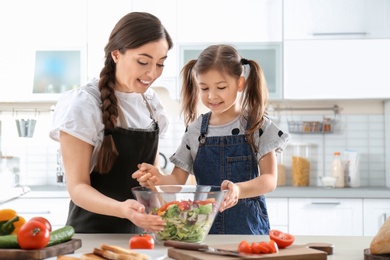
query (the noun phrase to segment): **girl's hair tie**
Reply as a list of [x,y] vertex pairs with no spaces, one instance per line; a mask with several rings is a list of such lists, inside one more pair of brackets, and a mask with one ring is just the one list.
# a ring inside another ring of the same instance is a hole
[[107,136],[112,134],[112,130],[108,129],[104,129],[104,136]]
[[241,58],[241,64],[244,65],[248,65],[249,63],[247,59],[243,58]]

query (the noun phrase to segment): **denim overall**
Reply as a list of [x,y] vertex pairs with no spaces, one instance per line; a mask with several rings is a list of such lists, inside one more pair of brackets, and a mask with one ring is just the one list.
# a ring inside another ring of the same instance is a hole
[[[124,201],[128,199],[135,199],[131,189],[140,185],[138,181],[130,176],[138,169],[136,165],[143,162],[154,163],[156,156],[159,138],[159,128],[157,122],[154,118],[154,114],[145,98],[145,101],[154,122],[154,130],[147,130],[116,127],[113,131],[112,135],[119,154],[112,168],[108,174],[103,174],[93,171],[90,175],[91,186],[103,194],[116,200],[120,201]],[[68,218],[66,224],[74,227],[76,233],[131,233],[135,234],[139,233],[143,233],[143,230],[135,225],[127,219],[98,214],[90,212],[76,205],[70,200]],[[122,115],[119,110],[119,120]],[[124,120],[120,120],[123,124]]]
[[[196,178],[197,184],[202,185],[213,185],[220,186],[223,180],[227,179],[235,183],[248,181],[259,176],[257,159],[244,135],[220,136],[206,137],[211,112],[203,115],[201,129],[201,134],[199,138],[199,147],[194,162],[193,170]],[[270,228],[265,198],[262,194],[262,196],[244,199],[239,199],[237,205],[218,214],[212,227],[209,234],[252,234],[261,235],[268,234]]]

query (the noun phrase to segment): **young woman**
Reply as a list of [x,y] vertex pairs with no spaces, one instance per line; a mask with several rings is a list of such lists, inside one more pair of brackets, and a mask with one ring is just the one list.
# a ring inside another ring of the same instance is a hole
[[[171,175],[162,175],[157,168],[144,162],[132,176],[139,181],[142,186],[169,184],[184,184],[189,174],[194,174],[198,185],[216,185],[229,190],[221,208],[221,212],[217,217],[210,231],[213,234],[267,234],[270,229],[265,199],[263,195],[274,190],[277,184],[277,164],[276,155],[282,152],[291,137],[277,128],[265,114],[268,93],[263,73],[260,67],[255,61],[242,58],[234,47],[227,45],[212,45],[205,49],[196,60],[189,61],[182,70],[183,81],[182,92],[182,109],[187,127],[181,143],[176,152],[169,160],[176,165]],[[199,96],[203,104],[211,111],[198,117],[197,109]],[[250,69],[246,79],[246,69]]]
[[159,136],[165,132],[168,124],[166,115],[155,92],[149,87],[162,73],[167,54],[173,45],[170,36],[158,18],[148,13],[132,12],[120,19],[113,29],[105,49],[105,62],[99,78],[78,89],[67,92],[57,103],[53,120],[53,127],[50,133],[51,138],[59,142],[68,190],[71,199],[67,224],[73,226],[77,233],[136,233],[143,232],[140,228],[152,231],[160,231],[166,223],[158,217],[146,215],[143,206],[134,199],[131,188],[140,184],[130,177],[141,161],[157,165]]

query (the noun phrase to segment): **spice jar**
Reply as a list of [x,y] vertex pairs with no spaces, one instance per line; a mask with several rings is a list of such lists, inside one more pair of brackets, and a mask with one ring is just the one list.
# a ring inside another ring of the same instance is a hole
[[292,157],[292,185],[295,186],[309,186],[310,184],[310,145],[308,144],[303,143],[301,144],[294,144],[294,149]]

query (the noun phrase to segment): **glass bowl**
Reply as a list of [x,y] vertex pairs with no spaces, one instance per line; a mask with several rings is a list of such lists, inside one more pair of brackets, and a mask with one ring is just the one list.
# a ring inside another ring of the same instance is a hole
[[161,216],[167,223],[163,231],[152,233],[157,243],[163,243],[163,241],[170,240],[199,243],[203,241],[207,235],[219,211],[220,205],[223,200],[227,190],[221,190],[220,186],[194,185],[162,185],[154,187],[153,190],[143,187],[138,187],[132,188],[132,192],[137,200],[144,205],[147,213]]
[[320,176],[320,179],[324,188],[335,188],[335,187],[338,177],[332,176]]

